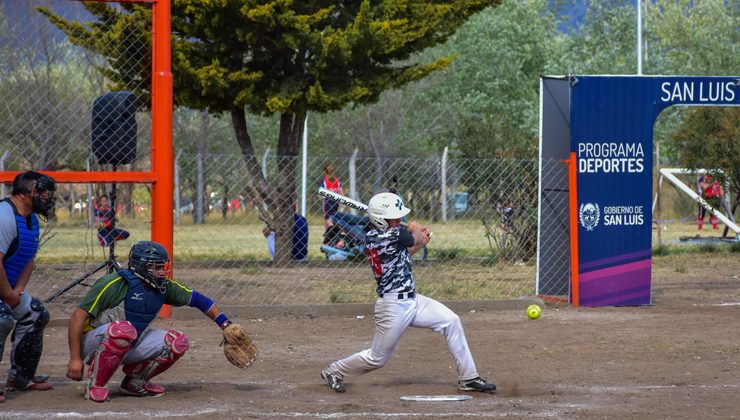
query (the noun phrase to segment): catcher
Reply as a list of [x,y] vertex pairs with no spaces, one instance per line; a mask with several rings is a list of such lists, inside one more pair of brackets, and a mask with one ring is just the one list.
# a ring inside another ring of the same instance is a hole
[[120,391],[125,395],[157,397],[164,394],[165,388],[149,381],[155,376],[169,369],[189,348],[188,337],[178,330],[149,329],[150,325],[164,304],[179,306],[188,305],[198,309],[213,320],[223,331],[226,357],[233,364],[241,368],[248,368],[257,358],[256,346],[238,324],[233,324],[211,299],[174,281],[167,278],[170,268],[170,260],[167,250],[159,243],[147,241],[135,243],[129,254],[128,268],[103,276],[94,283],[80,305],[74,311],[70,318],[68,336],[70,355],[66,377],[75,380],[81,380],[87,363],[87,378],[85,398],[97,402],[107,401],[109,393],[106,385],[121,364],[125,375],[120,386]]

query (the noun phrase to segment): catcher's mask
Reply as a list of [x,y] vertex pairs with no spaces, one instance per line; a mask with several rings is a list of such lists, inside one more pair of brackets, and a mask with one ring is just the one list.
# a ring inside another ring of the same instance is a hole
[[47,175],[32,171],[27,171],[16,176],[13,182],[12,195],[29,194],[32,202],[32,211],[41,217],[42,220],[47,221],[50,211],[54,208],[55,200],[56,183],[53,178]]
[[160,243],[149,241],[142,241],[133,245],[129,254],[129,260],[128,264],[129,270],[153,288],[157,288],[163,293],[165,293],[171,268],[171,264],[167,250]]
[[409,214],[411,210],[403,205],[405,204],[398,195],[388,192],[384,192],[374,195],[368,204],[368,212],[370,220],[378,229],[383,230],[388,228],[387,219],[399,219]]

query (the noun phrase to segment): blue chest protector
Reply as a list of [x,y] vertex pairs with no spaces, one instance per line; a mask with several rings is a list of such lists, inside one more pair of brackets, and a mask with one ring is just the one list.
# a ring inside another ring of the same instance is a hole
[[130,322],[135,328],[139,337],[154,319],[165,302],[165,294],[154,288],[148,287],[142,280],[129,270],[125,269],[118,272],[128,284],[128,288],[127,293],[124,299],[124,305],[125,319]]
[[31,223],[31,227],[28,226],[26,218],[18,214],[13,205],[18,234],[5,255],[3,259],[3,265],[11,288],[15,286],[21,274],[26,266],[35,256],[38,250],[39,244],[39,225],[37,216],[32,213],[29,217]]

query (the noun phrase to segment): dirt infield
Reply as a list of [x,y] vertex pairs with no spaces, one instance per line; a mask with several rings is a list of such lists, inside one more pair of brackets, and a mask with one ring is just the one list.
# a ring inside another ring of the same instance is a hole
[[[387,367],[361,377],[347,379],[347,393],[337,394],[325,387],[318,374],[327,363],[368,346],[373,329],[372,317],[359,309],[357,314],[337,316],[278,316],[262,319],[239,319],[257,338],[261,351],[259,363],[243,372],[226,363],[218,346],[219,330],[207,319],[194,317],[156,321],[160,327],[174,327],[189,333],[192,349],[158,381],[169,389],[166,395],[152,400],[126,397],[113,390],[111,403],[95,404],[82,399],[83,384],[63,378],[67,360],[66,329],[60,325],[47,329],[41,371],[50,373],[56,389],[44,392],[11,393],[0,409],[0,418],[115,417],[259,418],[449,418],[503,417],[526,418],[739,418],[740,410],[740,257],[736,254],[709,254],[705,255],[661,257],[654,260],[654,306],[592,309],[546,308],[540,321],[529,321],[522,310],[480,310],[460,312],[480,374],[498,384],[499,392],[493,395],[472,394],[473,400],[458,402],[401,402],[400,396],[457,394],[453,363],[441,336],[429,331],[412,329],[405,335]],[[121,381],[118,373],[113,382]]]

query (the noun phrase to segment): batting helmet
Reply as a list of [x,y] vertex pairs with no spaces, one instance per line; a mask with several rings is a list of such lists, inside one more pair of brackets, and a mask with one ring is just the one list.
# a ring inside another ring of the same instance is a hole
[[156,288],[165,293],[171,266],[168,252],[160,243],[149,241],[142,241],[133,245],[129,254],[129,260],[128,264],[129,270],[152,287]]
[[404,206],[402,199],[398,195],[388,192],[384,192],[374,195],[368,204],[368,212],[370,220],[378,229],[383,230],[388,228],[387,219],[399,219],[409,214],[411,210]]

